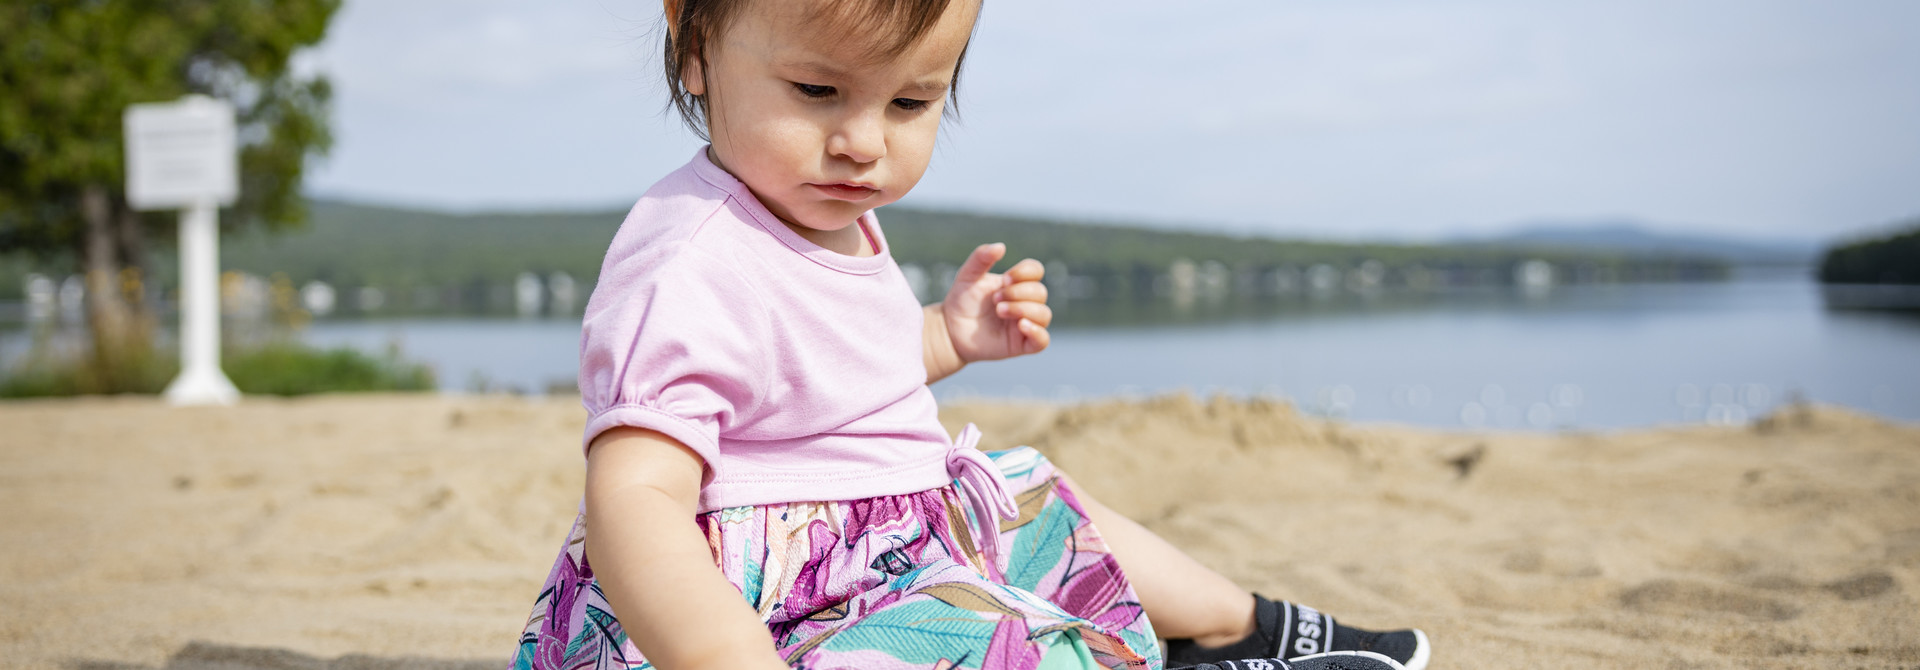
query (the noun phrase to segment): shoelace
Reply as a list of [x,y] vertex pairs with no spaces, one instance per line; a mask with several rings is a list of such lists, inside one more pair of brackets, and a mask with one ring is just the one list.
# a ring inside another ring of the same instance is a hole
[[991,571],[1005,571],[999,564],[998,547],[999,520],[1012,520],[1018,518],[1018,507],[1004,478],[997,467],[977,446],[981,433],[974,424],[968,423],[955,439],[946,456],[947,471],[955,481],[971,509],[975,527],[973,535],[976,547],[986,558]]

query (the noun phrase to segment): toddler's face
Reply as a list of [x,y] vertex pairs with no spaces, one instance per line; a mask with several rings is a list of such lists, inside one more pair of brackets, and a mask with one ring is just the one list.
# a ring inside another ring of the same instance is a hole
[[857,35],[819,34],[807,29],[814,2],[758,0],[734,19],[717,42],[706,50],[708,69],[703,85],[697,62],[690,67],[684,79],[688,92],[707,96],[708,129],[715,161],[748,186],[767,208],[802,235],[819,242],[822,235],[859,233],[847,227],[862,213],[898,200],[920,181],[931,158],[949,86],[973,25],[977,4],[970,0],[953,0],[933,28],[896,58],[875,62],[862,52],[868,44]]

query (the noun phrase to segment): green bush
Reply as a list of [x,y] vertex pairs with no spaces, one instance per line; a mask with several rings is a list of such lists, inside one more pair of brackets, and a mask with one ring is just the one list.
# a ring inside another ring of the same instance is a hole
[[[434,390],[434,374],[426,365],[406,362],[393,355],[378,358],[350,349],[319,350],[296,342],[281,341],[254,348],[227,350],[221,364],[228,378],[244,393],[289,396],[332,392],[407,391]],[[104,370],[89,356],[42,352],[34,352],[0,378],[0,398],[48,397],[119,393],[158,394],[178,372],[178,359],[170,355],[155,354],[123,358],[129,362],[113,370]]]
[[293,342],[276,342],[259,348],[228,353],[223,361],[223,368],[230,379],[243,393],[289,396],[328,392],[405,391],[431,390],[435,388],[434,374],[426,365],[404,362],[396,356],[375,358],[351,349],[320,350]]

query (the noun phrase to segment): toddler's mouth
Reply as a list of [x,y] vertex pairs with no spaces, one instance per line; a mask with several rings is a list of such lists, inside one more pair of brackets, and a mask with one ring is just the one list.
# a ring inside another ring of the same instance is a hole
[[858,201],[866,199],[880,192],[877,188],[860,184],[843,182],[827,184],[809,184],[816,189],[832,198],[850,201]]

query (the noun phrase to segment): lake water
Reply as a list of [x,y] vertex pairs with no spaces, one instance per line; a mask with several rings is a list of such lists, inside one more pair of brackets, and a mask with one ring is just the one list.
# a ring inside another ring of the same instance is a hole
[[[1751,278],[1726,283],[1560,287],[1543,294],[1496,291],[1410,298],[1387,296],[1233,304],[1156,305],[1146,310],[1064,304],[1051,349],[1038,356],[973,366],[934,387],[943,401],[981,397],[1063,402],[1179,391],[1285,397],[1309,413],[1454,428],[1600,429],[1680,423],[1742,423],[1795,396],[1920,422],[1920,312],[1829,310],[1818,286],[1802,278]],[[413,318],[398,320],[320,321],[300,335],[315,346],[349,346],[378,354],[396,346],[405,357],[433,365],[444,389],[543,392],[572,385],[580,326],[572,319]],[[28,336],[18,325],[0,331],[0,359],[20,356]]]

